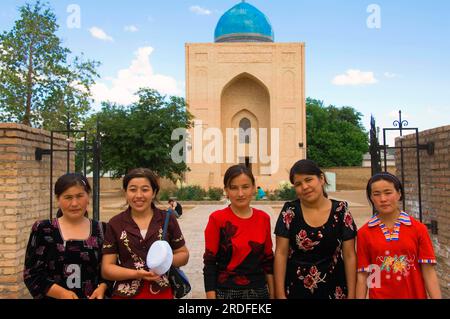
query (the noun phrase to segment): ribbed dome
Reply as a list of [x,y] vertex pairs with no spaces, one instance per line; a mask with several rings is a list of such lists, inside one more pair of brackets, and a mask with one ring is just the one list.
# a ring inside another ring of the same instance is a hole
[[274,42],[274,33],[271,25],[267,17],[263,13],[253,6],[243,1],[230,9],[220,18],[215,30],[215,42]]

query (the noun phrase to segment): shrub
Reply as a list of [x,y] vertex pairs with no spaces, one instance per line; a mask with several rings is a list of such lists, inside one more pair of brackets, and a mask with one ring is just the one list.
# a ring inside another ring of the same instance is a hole
[[275,201],[279,200],[276,190],[275,192],[271,192],[267,194],[269,195],[267,196],[269,201]]
[[297,197],[295,190],[291,185],[287,185],[285,184],[276,191],[277,197],[281,200],[291,201],[296,199]]
[[191,185],[193,186],[188,186],[178,189],[174,195],[178,199],[176,200],[193,201],[199,201],[203,200],[206,195],[206,191],[201,188],[202,187],[195,185]]
[[217,201],[221,200],[223,196],[223,190],[222,188],[212,187],[214,188],[209,188],[208,193],[207,193],[210,200]]
[[168,201],[171,196],[172,198],[173,191],[165,189],[163,190],[161,190],[159,194],[159,200],[162,201]]

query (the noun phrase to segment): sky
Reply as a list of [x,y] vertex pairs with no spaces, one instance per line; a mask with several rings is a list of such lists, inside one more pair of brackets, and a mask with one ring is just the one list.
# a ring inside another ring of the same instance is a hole
[[[269,18],[275,33],[275,42],[304,42],[306,46],[306,96],[324,101],[325,105],[351,106],[363,114],[362,123],[368,130],[371,114],[375,117],[377,126],[384,128],[392,127],[401,109],[403,119],[407,120],[410,128],[418,127],[420,131],[450,124],[450,0],[417,1],[397,0],[247,0]],[[136,100],[134,93],[139,87],[149,86],[169,95],[185,96],[185,43],[214,42],[214,28],[222,15],[240,0],[131,0],[125,1],[89,0],[54,0],[48,2],[56,15],[60,28],[57,34],[74,54],[102,62],[98,70],[100,75],[92,91],[97,102],[108,99],[125,105]],[[32,0],[1,0],[0,5],[0,32],[10,30],[18,16],[18,7]],[[393,134],[388,134],[388,140],[392,142]]]

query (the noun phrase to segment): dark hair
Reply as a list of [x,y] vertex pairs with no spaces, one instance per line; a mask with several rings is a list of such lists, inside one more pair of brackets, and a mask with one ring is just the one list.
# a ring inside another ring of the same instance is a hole
[[237,164],[239,165],[234,165],[228,168],[224,176],[224,187],[226,188],[230,186],[232,180],[238,176],[242,174],[244,174],[250,178],[253,186],[254,184],[255,186],[255,179],[250,169],[242,164]]
[[381,172],[372,176],[369,180],[366,189],[366,195],[373,208],[374,204],[370,198],[372,190],[372,184],[378,181],[383,180],[389,182],[393,184],[395,189],[400,193],[400,200],[402,200],[403,196],[403,187],[401,181],[394,175],[388,172]]
[[[160,188],[157,175],[151,170],[147,168],[136,168],[131,170],[124,176],[123,181],[123,189],[126,191],[129,183],[132,179],[137,178],[145,178],[149,181],[155,196],[154,195],[154,199],[158,193],[160,189]],[[156,208],[154,201],[152,201],[151,206],[153,209]]]
[[174,199],[170,199],[169,198],[168,203],[170,203],[174,202]]
[[[85,192],[90,195],[91,191],[91,187],[86,177],[79,173],[68,173],[59,177],[55,184],[54,193],[58,199],[66,190],[74,186],[79,186],[83,187]],[[57,219],[63,215],[62,210],[59,209],[57,213]],[[87,218],[87,213],[85,215]]]
[[[323,175],[323,177],[325,181],[325,185],[329,185],[325,175],[324,173],[314,161],[307,159],[303,159],[298,161],[292,166],[290,170],[289,177],[291,184],[294,184],[294,176],[297,175],[303,174],[308,175],[314,175],[318,177],[320,179]],[[325,188],[323,188],[323,192],[324,196],[328,198],[328,194],[326,193]]]

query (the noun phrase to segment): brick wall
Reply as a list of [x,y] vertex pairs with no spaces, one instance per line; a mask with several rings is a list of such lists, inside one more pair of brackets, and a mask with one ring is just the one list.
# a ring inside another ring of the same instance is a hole
[[[50,150],[50,132],[32,128],[18,124],[0,123],[0,298],[30,298],[29,294],[23,283],[22,275],[25,251],[32,225],[36,220],[49,218],[50,164],[50,156],[44,156],[42,161],[35,161],[35,153],[36,147]],[[56,152],[54,155],[53,172],[54,180],[66,172],[66,160],[67,156],[65,152]],[[66,137],[57,134],[54,139],[54,149],[60,149],[67,147]]]
[[[438,224],[438,234],[434,235],[430,233],[434,246],[438,261],[438,265],[437,269],[442,289],[443,297],[450,298],[450,200],[450,125],[446,126],[424,131],[419,133],[419,144],[425,144],[429,142],[434,142],[435,146],[435,150],[433,155],[428,155],[426,150],[420,150],[420,155],[422,202],[423,223],[429,223],[436,220]],[[406,211],[418,219],[419,217],[419,209],[417,163],[416,151],[414,149],[404,150],[404,161],[405,177],[404,184],[406,197]],[[416,145],[416,139],[415,134],[405,136],[402,140],[404,146],[412,146]],[[396,159],[397,175],[401,177],[400,171],[401,165],[400,160],[400,150],[397,150]],[[396,141],[396,146],[401,146],[399,137]]]

